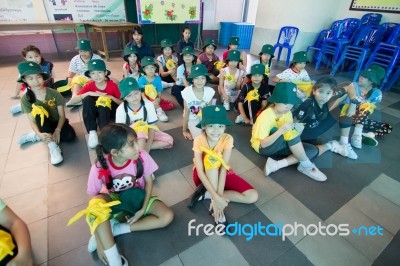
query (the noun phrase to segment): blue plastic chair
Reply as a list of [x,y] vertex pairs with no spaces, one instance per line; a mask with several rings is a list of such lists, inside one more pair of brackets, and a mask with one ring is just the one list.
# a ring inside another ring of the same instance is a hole
[[274,54],[276,50],[276,48],[279,48],[277,60],[278,62],[280,59],[281,53],[283,48],[287,48],[288,52],[287,51],[286,66],[288,68],[291,55],[291,51],[293,46],[294,46],[299,30],[297,27],[290,26],[286,26],[281,28],[277,41],[277,42],[274,46]]
[[[372,49],[376,44],[382,40],[383,35],[385,31],[385,28],[378,26],[374,26],[366,25],[361,27],[353,37],[350,45],[346,46],[337,62],[333,67],[331,72],[331,76],[334,76],[340,67],[343,71],[345,63],[350,62],[355,62],[349,66],[348,70],[355,68],[356,70],[360,70],[365,62]],[[358,81],[360,71],[356,71],[354,77],[354,81]]]
[[379,25],[380,22],[382,18],[382,14],[376,13],[368,13],[364,15],[363,15],[361,19],[361,24],[364,25]]
[[381,27],[385,28],[385,32],[383,38],[382,37],[382,42],[387,42],[387,41],[391,35],[391,34],[398,24],[396,23],[390,22],[386,22],[388,23],[384,23],[379,26],[383,26]]
[[[307,55],[309,51],[312,50],[317,51],[313,54],[316,55],[319,50],[321,49],[322,45],[326,38],[328,38],[331,34],[331,30],[322,30],[318,35],[316,40],[315,41],[313,45],[309,46],[308,47],[306,51]],[[315,57],[314,55],[313,58]]]
[[386,43],[394,45],[400,46],[400,24],[398,24],[392,31],[386,42]]
[[387,90],[386,84],[388,81],[391,74],[394,70],[398,61],[400,58],[400,46],[390,44],[381,42],[376,45],[376,46],[364,67],[364,69],[368,68],[370,65],[375,64],[379,65],[385,68],[386,72],[384,77],[381,83],[380,88],[382,91]]
[[352,36],[358,28],[361,20],[354,18],[349,18],[341,21],[339,26],[337,30],[331,38],[326,38],[321,48],[321,49],[317,55],[317,61],[315,69],[319,70],[322,62],[326,64],[327,66],[332,65],[332,66],[336,64],[339,57],[340,53],[344,46],[348,44]]

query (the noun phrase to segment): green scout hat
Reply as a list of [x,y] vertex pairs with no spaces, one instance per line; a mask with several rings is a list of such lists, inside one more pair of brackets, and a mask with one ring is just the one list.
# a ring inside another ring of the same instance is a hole
[[161,45],[161,50],[162,52],[163,48],[169,47],[173,50],[171,51],[174,52],[172,41],[169,39],[163,39],[161,42],[160,47]]
[[77,45],[76,49],[79,50],[88,51],[92,51],[92,49],[91,45],[90,40],[86,39],[78,39],[77,41]]
[[229,50],[227,59],[225,60],[228,61],[236,61],[240,62],[242,61],[240,57],[240,52],[236,50]]
[[253,75],[258,74],[265,75],[265,66],[262,64],[254,64],[251,68],[250,74],[245,75],[249,78]]
[[362,71],[360,75],[371,80],[374,84],[379,85],[381,84],[381,80],[384,78],[385,74],[385,69],[378,65],[374,64],[370,66],[366,70]]
[[227,113],[225,108],[221,105],[218,105],[214,106],[208,106],[203,108],[201,112],[202,112],[202,119],[201,121],[196,127],[200,128],[210,124],[221,124],[229,126],[233,124],[228,118],[227,120]]
[[143,72],[144,67],[148,66],[153,65],[157,68],[158,68],[158,64],[155,62],[153,57],[149,56],[144,56],[146,57],[143,57],[141,61],[140,61],[142,65],[141,69],[142,69]]
[[304,51],[298,51],[300,52],[296,52],[294,55],[291,63],[300,63],[304,62],[309,63],[309,60],[307,58],[307,53]]
[[211,45],[214,46],[214,49],[217,49],[217,47],[214,40],[210,38],[206,39],[203,46],[203,51],[207,46]]
[[274,50],[273,46],[269,44],[267,44],[263,45],[263,46],[260,53],[259,52],[260,57],[262,54],[267,54],[271,55],[272,59],[274,56]]
[[295,84],[290,82],[281,82],[277,83],[272,95],[268,99],[269,102],[278,103],[289,104],[293,104],[293,105],[302,103],[302,101],[298,98],[297,93],[297,88]]
[[231,36],[229,42],[230,45],[239,45],[239,38],[236,36]]
[[187,46],[183,48],[181,54],[182,59],[183,61],[183,56],[186,55],[192,55],[194,57],[193,61],[196,61],[197,57],[194,50],[191,46]]
[[89,60],[88,65],[88,70],[84,72],[85,76],[90,77],[90,72],[93,71],[107,71],[106,76],[108,76],[112,73],[106,68],[105,62],[101,59],[91,59],[93,60]]
[[187,78],[190,83],[192,83],[193,78],[195,78],[199,76],[205,76],[208,82],[211,80],[208,75],[209,75],[206,67],[202,64],[195,64],[197,65],[193,65],[191,69],[191,72],[188,78]]
[[139,58],[138,53],[136,49],[136,48],[132,46],[127,46],[129,47],[125,47],[123,53],[123,57],[124,61],[128,62],[128,58],[131,54],[135,54],[138,58],[139,61]]
[[138,84],[138,83],[135,78],[129,77],[123,79],[118,83],[118,87],[119,89],[121,94],[120,99],[122,99],[124,98],[132,92],[132,91],[137,90],[143,91]]
[[22,78],[27,75],[36,74],[42,74],[44,80],[46,80],[49,78],[49,74],[45,72],[41,69],[40,65],[34,62],[28,61],[22,61],[24,62],[20,62],[17,66],[19,74],[19,79],[18,77],[17,82],[23,82]]

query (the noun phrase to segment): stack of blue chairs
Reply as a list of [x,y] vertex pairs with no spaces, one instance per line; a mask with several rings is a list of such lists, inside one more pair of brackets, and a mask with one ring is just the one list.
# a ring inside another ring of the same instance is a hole
[[315,69],[319,70],[322,62],[329,66],[330,65],[335,65],[339,58],[340,52],[344,46],[348,44],[353,35],[358,28],[360,24],[360,20],[356,18],[348,18],[336,23],[340,25],[333,32],[333,36],[330,38],[326,38],[317,56],[317,61]]
[[232,27],[232,31],[231,35],[239,37],[239,44],[238,49],[250,49],[253,34],[254,28],[254,24],[248,23],[233,23]]
[[361,19],[361,24],[364,25],[379,25],[380,22],[382,18],[382,14],[376,13],[368,13],[364,15],[363,16]]
[[322,30],[318,35],[316,40],[313,45],[309,46],[308,47],[306,51],[307,55],[310,50],[314,50],[315,52],[313,58],[312,56],[313,60],[311,61],[314,61],[315,56],[320,50],[324,41],[331,35],[331,31],[329,30]]
[[[354,62],[353,66],[355,67],[356,71],[354,78],[354,81],[357,81],[362,67],[371,51],[377,43],[381,41],[385,32],[385,27],[377,26],[363,25],[357,32],[353,37],[350,44],[345,47],[340,57],[336,63],[333,67],[331,72],[331,76],[334,76],[340,67],[343,70],[345,63],[350,61]],[[350,65],[349,69],[353,68]]]

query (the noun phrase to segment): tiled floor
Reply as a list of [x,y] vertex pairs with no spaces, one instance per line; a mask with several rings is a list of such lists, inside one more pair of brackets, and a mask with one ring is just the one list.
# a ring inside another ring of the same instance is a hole
[[[399,158],[400,93],[396,92],[384,93],[381,113],[382,119],[391,123],[394,127],[393,133],[380,139],[380,145],[374,148],[366,147],[359,151],[359,160],[353,161],[328,153],[315,161],[327,175],[329,180],[323,184],[315,182],[298,173],[294,166],[265,177],[262,170],[265,159],[255,153],[249,145],[250,127],[233,125],[228,131],[235,137],[235,148],[231,162],[233,169],[251,183],[259,192],[259,199],[255,204],[247,205],[231,203],[226,212],[227,218],[231,223],[293,224],[297,222],[307,226],[311,224],[349,224],[349,228],[379,226],[383,227],[383,236],[359,236],[353,233],[346,236],[330,236],[314,235],[315,230],[311,230],[305,235],[290,236],[283,241],[280,236],[256,236],[248,241],[246,236],[207,236],[202,233],[198,236],[188,235],[188,222],[196,218],[196,224],[212,222],[207,210],[207,202],[200,203],[192,211],[186,207],[194,186],[191,176],[192,164],[192,142],[183,139],[181,132],[182,111],[179,107],[168,113],[170,122],[157,125],[163,130],[174,136],[174,146],[172,150],[151,151],[152,155],[159,165],[154,191],[175,213],[174,221],[168,228],[146,232],[140,232],[116,237],[120,251],[128,258],[130,265],[338,265],[400,265],[400,173]],[[94,154],[86,148],[86,132],[82,123],[81,108],[67,109],[67,115],[78,136],[75,142],[62,145],[65,161],[59,166],[49,165],[47,147],[42,143],[20,146],[15,142],[21,134],[30,131],[28,121],[24,115],[10,116],[8,109],[17,101],[8,99],[15,86],[17,71],[14,62],[0,62],[0,95],[3,100],[0,110],[2,121],[0,133],[0,197],[26,221],[31,233],[35,260],[38,265],[101,265],[95,254],[88,254],[86,247],[89,237],[89,230],[83,219],[66,228],[67,219],[85,207],[89,197],[85,194],[87,177]],[[55,62],[56,80],[64,78],[69,62],[48,57]],[[106,64],[116,79],[121,78],[122,59],[114,58]],[[328,71],[314,71],[311,65],[308,69],[313,79],[327,75]],[[342,73],[337,76],[339,82],[351,79],[351,74]],[[274,74],[285,68],[280,64],[272,69]],[[229,115],[232,121],[237,114],[230,110]],[[337,136],[337,127],[329,131]]]

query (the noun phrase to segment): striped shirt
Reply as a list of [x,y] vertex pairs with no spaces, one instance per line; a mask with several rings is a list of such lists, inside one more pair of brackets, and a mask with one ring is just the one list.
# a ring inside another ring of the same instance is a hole
[[[87,71],[87,63],[84,62],[81,58],[79,54],[75,56],[71,60],[68,71],[79,75],[84,75],[85,71]],[[98,59],[103,59],[98,55],[96,54],[92,54],[92,58],[89,60]]]

